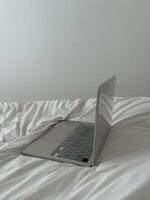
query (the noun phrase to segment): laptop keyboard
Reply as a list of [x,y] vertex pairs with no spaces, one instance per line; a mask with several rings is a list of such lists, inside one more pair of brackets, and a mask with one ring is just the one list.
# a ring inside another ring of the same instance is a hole
[[78,161],[84,162],[88,162],[88,160],[90,157],[93,151],[94,135],[94,127],[93,125],[83,124],[79,124],[69,135],[60,146],[56,148],[56,150],[51,154],[56,157],[65,158]]

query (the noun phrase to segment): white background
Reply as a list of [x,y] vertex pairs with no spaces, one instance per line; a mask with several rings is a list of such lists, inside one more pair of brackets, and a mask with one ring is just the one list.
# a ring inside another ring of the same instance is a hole
[[111,1],[103,0],[15,0],[11,1],[7,0],[1,0],[0,3],[0,100],[5,101],[10,101],[15,100],[20,101],[46,99],[86,97],[95,97],[97,85],[110,76],[114,74],[118,75],[117,95],[122,96],[129,96],[140,95],[149,96],[150,94],[150,37],[150,1],[146,0],[115,0]]

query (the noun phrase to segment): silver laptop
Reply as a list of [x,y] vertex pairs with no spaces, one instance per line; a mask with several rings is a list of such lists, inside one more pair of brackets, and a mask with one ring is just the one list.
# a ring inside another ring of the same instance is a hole
[[113,107],[113,100],[116,80],[116,76],[114,76],[99,86],[97,93],[96,114],[95,119],[95,123],[89,123],[77,121],[61,121],[57,123],[49,130],[26,147],[22,152],[23,155],[43,158],[57,161],[62,162],[67,162],[79,165],[86,166],[93,166],[97,164],[98,157],[99,157],[103,149],[104,144],[109,133],[111,126],[112,115]]

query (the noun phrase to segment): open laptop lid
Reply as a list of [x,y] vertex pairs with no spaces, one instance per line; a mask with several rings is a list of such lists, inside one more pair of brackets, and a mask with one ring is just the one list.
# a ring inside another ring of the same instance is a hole
[[96,115],[95,120],[95,132],[94,137],[93,156],[92,165],[95,165],[98,158],[103,148],[103,146],[110,130],[111,126],[112,117],[113,107],[113,100],[115,89],[116,80],[116,76],[114,76],[108,80],[101,85],[99,87],[97,93]]

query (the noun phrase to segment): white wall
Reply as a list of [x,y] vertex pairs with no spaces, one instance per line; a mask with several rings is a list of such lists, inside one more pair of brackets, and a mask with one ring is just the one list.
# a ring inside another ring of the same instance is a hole
[[101,0],[6,0],[0,0],[0,96],[0,100],[5,101],[15,100],[20,101],[27,100],[42,99],[71,98],[95,96],[97,85],[106,78],[114,74],[118,75],[117,95],[124,96],[142,95],[149,96],[150,94],[150,1],[146,0],[115,0],[111,1]]

